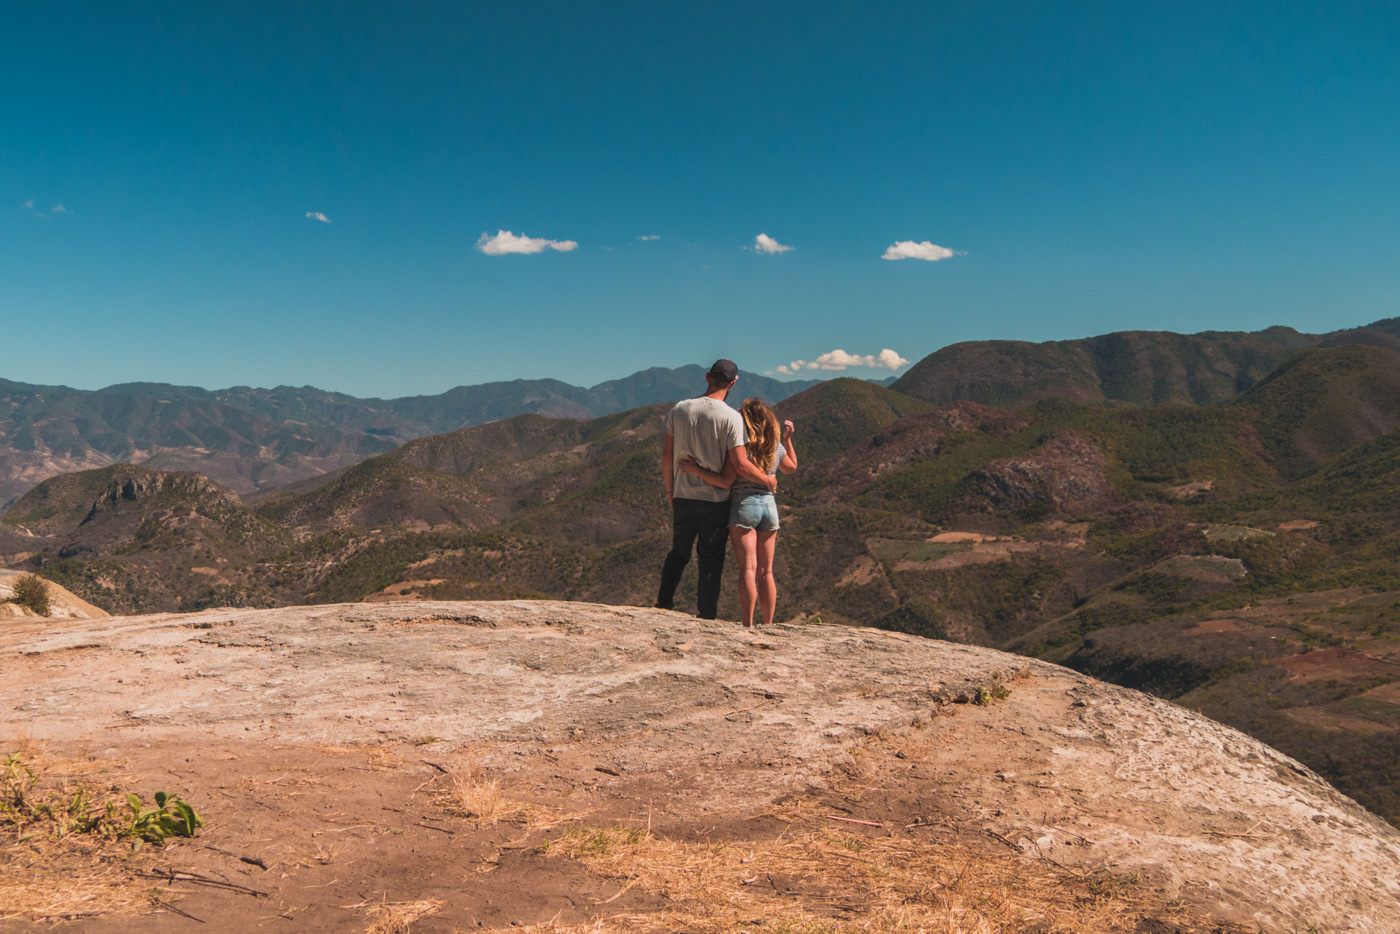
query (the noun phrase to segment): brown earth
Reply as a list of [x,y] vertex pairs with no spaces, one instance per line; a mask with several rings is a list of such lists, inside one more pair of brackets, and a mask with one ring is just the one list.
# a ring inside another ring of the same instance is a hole
[[454,603],[418,602],[243,610],[91,620],[17,620],[0,629],[0,753],[14,752],[50,782],[182,795],[207,822],[196,838],[135,853],[70,838],[0,844],[0,931],[62,930],[89,931],[363,931],[864,930],[1205,932],[1400,930],[1400,835],[1289,758],[1237,732],[1170,704],[1057,667],[994,651],[865,629],[784,625],[754,633],[665,611],[550,602]]
[[1290,673],[1293,677],[1308,681],[1334,679],[1363,680],[1370,677],[1393,678],[1400,670],[1400,665],[1343,648],[1339,646],[1300,654],[1280,659],[1276,663]]

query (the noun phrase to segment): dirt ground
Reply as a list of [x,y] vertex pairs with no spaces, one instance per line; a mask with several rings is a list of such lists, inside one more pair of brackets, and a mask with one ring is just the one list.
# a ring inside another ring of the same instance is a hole
[[1205,932],[1400,930],[1400,834],[1343,797],[1302,766],[1242,734],[1160,701],[1005,653],[864,629],[790,625],[749,634],[733,626],[651,609],[524,601],[493,603],[393,603],[82,620],[15,620],[0,629],[0,756],[14,755],[51,787],[180,794],[206,821],[196,837],[132,853],[127,843],[7,835],[0,843],[0,931],[144,931],[831,931],[860,930]]

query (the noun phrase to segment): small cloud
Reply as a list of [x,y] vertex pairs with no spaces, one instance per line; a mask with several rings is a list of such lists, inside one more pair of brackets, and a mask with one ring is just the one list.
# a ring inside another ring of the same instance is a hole
[[660,239],[660,235],[656,235],[643,235],[638,237],[637,239],[644,242],[651,241],[655,241]]
[[921,242],[909,241],[897,241],[888,247],[882,256],[882,259],[891,261],[907,259],[917,259],[932,262],[943,260],[958,255],[965,255],[965,251],[957,251],[926,241]]
[[562,252],[568,252],[578,248],[578,242],[571,240],[551,240],[543,238],[532,238],[522,234],[518,236],[511,231],[499,230],[494,237],[483,232],[475,245],[475,249],[487,255],[495,256],[511,254],[534,254],[542,252],[547,249]]
[[62,204],[57,204],[51,208],[51,213],[57,215],[68,214],[73,213]]
[[329,224],[333,222],[322,212],[316,211],[307,211],[305,215],[307,218],[315,220],[322,223]]
[[29,210],[33,210],[34,204],[33,199],[29,199],[21,204],[21,208]]
[[783,244],[764,233],[760,233],[755,238],[754,244],[751,248],[754,252],[772,255],[780,254],[795,249],[791,246]]
[[895,371],[911,362],[891,349],[886,348],[873,355],[858,355],[849,353],[841,348],[823,354],[811,361],[795,360],[777,367],[776,372],[783,375],[791,375],[804,371],[840,371],[855,367],[867,367]]

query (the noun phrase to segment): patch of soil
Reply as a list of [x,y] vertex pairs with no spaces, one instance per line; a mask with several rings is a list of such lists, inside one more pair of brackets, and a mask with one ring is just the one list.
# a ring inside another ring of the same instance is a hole
[[1292,708],[1282,711],[1283,716],[1304,725],[1332,732],[1349,733],[1364,735],[1376,735],[1394,732],[1395,728],[1368,718],[1330,706]]
[[1370,699],[1400,705],[1400,682],[1392,682],[1374,688],[1365,692],[1361,696]]
[[990,564],[1008,560],[1016,553],[1037,553],[1049,550],[1053,547],[1030,542],[1003,540],[983,543],[972,544],[970,550],[958,552],[928,561],[904,560],[897,563],[894,570],[900,572],[927,570],[944,570],[983,564]]
[[1395,678],[1400,675],[1400,665],[1336,646],[1279,659],[1275,663],[1289,672],[1291,676],[1304,681],[1330,680],[1357,681],[1377,677]]
[[1185,631],[1186,635],[1196,636],[1232,632],[1242,632],[1240,625],[1234,620],[1229,618],[1219,618],[1202,621],[1193,627]]

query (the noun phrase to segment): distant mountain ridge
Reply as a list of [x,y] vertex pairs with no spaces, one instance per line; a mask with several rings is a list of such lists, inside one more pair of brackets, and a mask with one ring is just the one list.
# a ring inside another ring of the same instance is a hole
[[[434,396],[368,400],[309,387],[207,389],[150,383],[130,383],[92,391],[0,381],[0,509],[49,476],[125,462],[160,470],[195,470],[244,496],[337,473],[374,455],[390,452],[411,440],[529,414],[555,418],[592,418],[689,397],[704,389],[702,366],[651,368],[585,389],[552,379],[502,381],[458,387]],[[905,399],[897,407],[902,415],[915,401],[940,406],[962,401],[1017,409],[1051,397],[1096,404],[1213,405],[1230,402],[1303,351],[1359,344],[1400,354],[1400,317],[1363,326],[1313,336],[1280,326],[1257,332],[1120,332],[1076,340],[1048,342],[985,341],[955,344],[929,355],[888,386]],[[735,401],[752,394],[777,404],[821,381],[783,382],[743,371]]]
[[[654,403],[676,401],[704,390],[704,368],[693,365],[670,369],[656,367],[585,389],[552,379],[503,381],[455,388],[438,395],[368,400],[309,387],[207,389],[155,383],[126,383],[92,391],[0,380],[0,508],[50,476],[123,462],[139,463],[157,470],[195,470],[243,495],[334,472],[413,440],[528,413],[558,418],[591,418]],[[740,382],[746,395],[756,394],[774,403],[813,385],[816,381],[783,382],[743,372]]]
[[891,385],[896,391],[939,405],[967,401],[998,406],[1024,406],[1045,398],[1057,397],[1092,403],[1116,402],[1139,405],[1206,404],[1226,403],[1255,385],[1293,356],[1313,347],[1364,344],[1400,352],[1400,318],[1389,318],[1361,327],[1310,336],[1280,325],[1256,332],[1210,331],[1187,335],[1163,331],[1123,331],[1089,338],[1039,343],[1000,340],[956,343],[927,356]]

